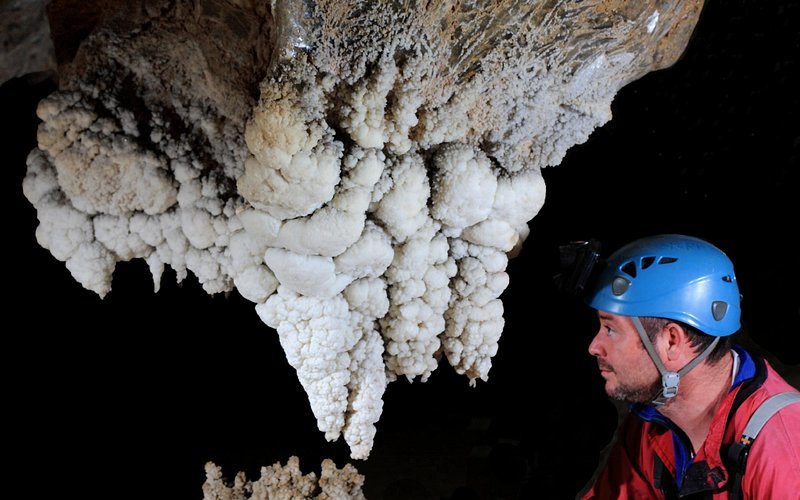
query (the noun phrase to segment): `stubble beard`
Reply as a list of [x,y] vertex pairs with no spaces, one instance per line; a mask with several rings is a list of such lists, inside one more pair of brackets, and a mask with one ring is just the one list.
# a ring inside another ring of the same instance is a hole
[[610,391],[607,391],[608,396],[614,399],[631,403],[648,403],[652,401],[661,394],[662,390],[661,378],[657,378],[649,383],[626,383],[618,382],[617,387]]

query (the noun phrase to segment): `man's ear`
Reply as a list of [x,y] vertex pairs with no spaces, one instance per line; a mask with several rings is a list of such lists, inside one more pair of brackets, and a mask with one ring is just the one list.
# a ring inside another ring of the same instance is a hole
[[662,338],[663,347],[667,358],[672,361],[677,360],[692,354],[692,350],[687,333],[682,326],[674,322],[668,322],[659,334]]

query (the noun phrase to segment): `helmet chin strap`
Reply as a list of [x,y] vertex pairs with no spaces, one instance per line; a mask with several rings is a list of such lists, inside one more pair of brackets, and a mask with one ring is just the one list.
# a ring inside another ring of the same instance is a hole
[[715,337],[712,343],[702,352],[686,365],[677,372],[672,372],[667,370],[654,348],[639,318],[634,316],[631,318],[636,329],[645,348],[655,365],[661,375],[662,381],[662,392],[649,403],[655,406],[660,406],[666,403],[669,399],[673,398],[677,395],[680,378],[690,371],[705,359],[711,352],[719,341],[719,337]]

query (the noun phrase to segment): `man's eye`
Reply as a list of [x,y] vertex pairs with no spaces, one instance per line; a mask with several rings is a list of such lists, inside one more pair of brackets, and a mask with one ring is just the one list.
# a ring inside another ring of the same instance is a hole
[[611,328],[607,326],[606,325],[607,334],[610,335],[615,332],[614,331],[612,328]]

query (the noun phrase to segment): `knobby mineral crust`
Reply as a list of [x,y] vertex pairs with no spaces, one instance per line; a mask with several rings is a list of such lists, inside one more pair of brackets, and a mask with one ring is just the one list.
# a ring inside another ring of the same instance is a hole
[[210,462],[205,465],[206,480],[202,487],[205,500],[251,500],[290,499],[341,500],[365,500],[362,488],[365,479],[350,463],[340,469],[328,458],[321,463],[321,473],[319,478],[312,472],[304,475],[300,469],[299,459],[293,455],[285,465],[278,463],[261,468],[261,476],[256,480],[248,480],[243,472],[237,473],[232,483],[224,479],[221,468]]
[[567,150],[611,118],[610,103],[619,88],[650,71],[671,65],[685,48],[702,6],[702,1],[413,2],[409,1],[173,1],[151,0],[106,8],[102,2],[80,2],[83,21],[70,30],[74,1],[51,1],[48,12],[59,64],[59,90],[39,103],[38,147],[30,153],[23,189],[38,214],[37,238],[85,288],[106,295],[116,263],[142,257],[150,265],[156,290],[166,265],[182,279],[191,271],[209,294],[238,289],[266,324],[276,329],[288,360],[306,390],[319,427],[331,441],[343,434],[354,458],[366,458],[371,450],[386,384],[400,377],[426,381],[443,357],[472,383],[487,378],[504,324],[500,296],[508,284],[507,262],[528,235],[528,223],[544,204],[545,188],[540,169],[559,163]]

